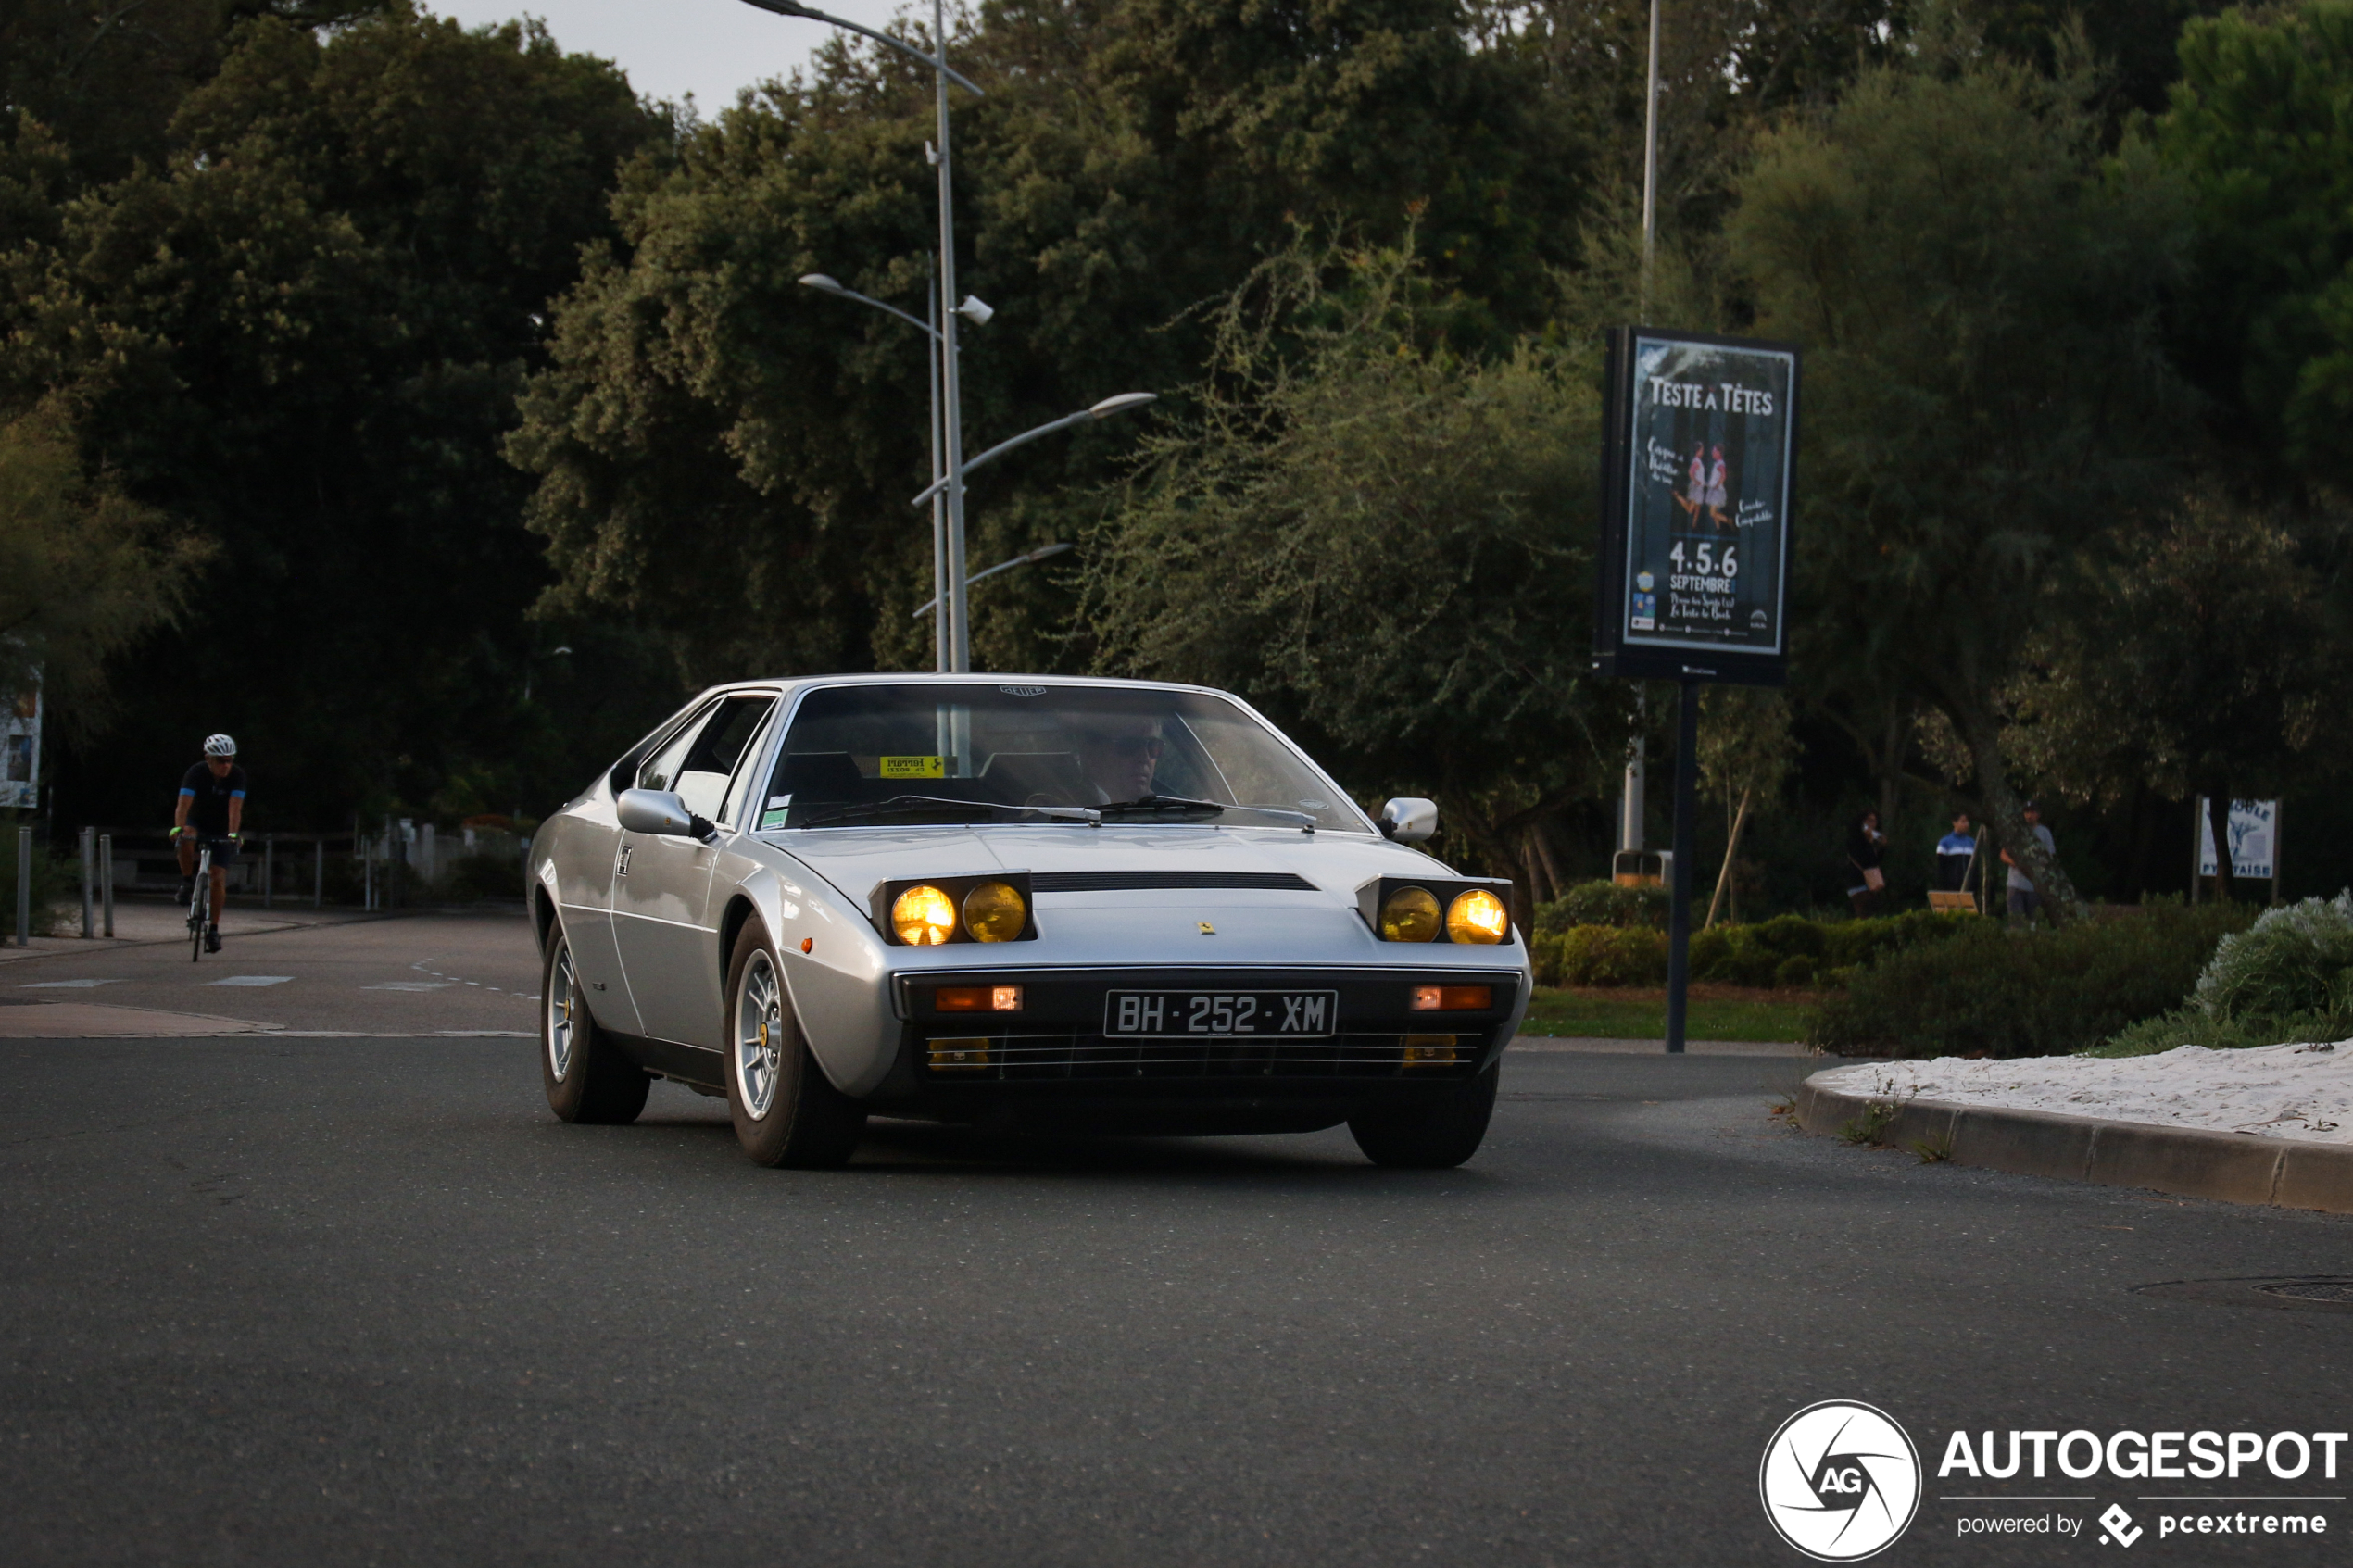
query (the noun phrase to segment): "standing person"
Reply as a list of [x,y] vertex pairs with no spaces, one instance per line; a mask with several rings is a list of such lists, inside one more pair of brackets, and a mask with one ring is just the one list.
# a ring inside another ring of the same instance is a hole
[[1940,891],[1956,892],[1965,890],[1969,870],[1977,853],[1971,820],[1965,810],[1954,815],[1950,832],[1938,842],[1936,848],[1936,886]]
[[1857,918],[1875,915],[1885,884],[1881,866],[1886,840],[1876,810],[1865,811],[1848,836],[1846,856],[1850,868],[1850,884],[1846,892]]
[[220,952],[221,945],[219,924],[225,907],[226,867],[235,859],[247,784],[245,771],[235,762],[236,746],[232,736],[216,733],[204,741],[202,760],[187,769],[179,789],[171,837],[175,839],[182,879],[178,897],[183,907],[192,899],[199,838],[213,841],[210,883],[211,928],[206,945],[208,952]]
[[1724,510],[1729,499],[1727,464],[1720,445],[1712,448],[1713,459],[1706,493],[1706,506],[1712,519],[1719,529],[1730,528],[1734,525]]
[[[2001,853],[2001,859],[2007,867],[2007,910],[2011,919],[2032,924],[2036,918],[2040,906],[2040,891],[2006,847]],[[2029,800],[2022,808],[2023,820],[2047,854],[2056,857],[2055,840],[2051,830],[2040,823],[2038,804]]]
[[1706,473],[1704,446],[1695,446],[1687,472],[1687,485],[1685,494],[1676,498],[1688,515],[1693,527],[1697,525],[1700,512],[1705,504],[1706,492]]

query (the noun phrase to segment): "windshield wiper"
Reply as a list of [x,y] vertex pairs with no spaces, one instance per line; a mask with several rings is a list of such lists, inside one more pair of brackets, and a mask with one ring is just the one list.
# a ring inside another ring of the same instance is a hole
[[1306,813],[1286,809],[1237,804],[1233,805],[1165,795],[1149,795],[1131,801],[1107,803],[1099,809],[1104,817],[1163,810],[1204,811],[1212,815],[1220,815],[1228,810],[1245,811],[1289,820],[1301,825],[1305,832],[1314,832],[1317,820]]
[[811,828],[857,817],[902,815],[946,807],[960,810],[985,813],[1006,812],[1093,824],[1100,821],[1098,812],[1081,808],[1014,805],[1008,803],[905,794],[877,801],[846,806],[788,826]]

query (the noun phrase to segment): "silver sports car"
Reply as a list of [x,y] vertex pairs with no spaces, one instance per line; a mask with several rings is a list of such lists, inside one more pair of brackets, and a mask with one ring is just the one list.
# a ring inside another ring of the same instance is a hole
[[848,1159],[870,1113],[990,1126],[1152,1134],[1304,1133],[1346,1123],[1367,1157],[1385,1165],[1446,1167],[1466,1160],[1485,1135],[1503,1052],[1529,1002],[1529,954],[1507,915],[1507,884],[1460,876],[1416,847],[1437,825],[1429,801],[1393,799],[1371,821],[1302,751],[1239,698],[1200,686],[1051,677],[871,675],[744,683],[704,692],[547,822],[532,847],[530,910],[544,955],[542,1070],[550,1106],[566,1122],[630,1122],[658,1075],[727,1099],[742,1147],[764,1165],[827,1165]]

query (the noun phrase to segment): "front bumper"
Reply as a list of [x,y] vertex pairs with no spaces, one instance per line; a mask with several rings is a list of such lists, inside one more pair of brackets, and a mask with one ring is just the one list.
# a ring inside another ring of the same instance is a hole
[[[873,1110],[975,1122],[1101,1120],[1106,1130],[1161,1123],[1184,1130],[1275,1130],[1336,1123],[1366,1103],[1450,1092],[1485,1069],[1504,1047],[1525,1004],[1526,975],[1516,969],[1296,968],[1035,969],[1004,968],[899,973],[889,982],[901,1035],[893,1069],[867,1102]],[[1336,1011],[1328,1035],[1303,1039],[1205,1033],[1181,1037],[1126,1038],[1103,1034],[1106,997],[1122,991],[1334,994]],[[1021,987],[1019,1012],[942,1010],[934,999],[938,986]],[[1417,1011],[1410,1005],[1416,987],[1487,986],[1492,999],[1483,1008]]]

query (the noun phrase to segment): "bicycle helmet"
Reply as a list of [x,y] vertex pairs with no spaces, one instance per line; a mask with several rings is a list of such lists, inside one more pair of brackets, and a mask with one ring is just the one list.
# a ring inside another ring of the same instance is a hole
[[237,749],[234,740],[229,734],[217,733],[208,736],[203,745],[204,754],[208,757],[235,757]]

